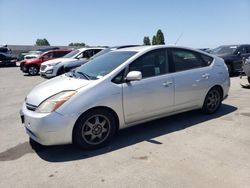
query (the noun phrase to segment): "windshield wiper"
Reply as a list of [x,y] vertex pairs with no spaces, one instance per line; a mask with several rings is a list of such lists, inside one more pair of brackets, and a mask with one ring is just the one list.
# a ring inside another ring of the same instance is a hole
[[90,80],[90,76],[89,76],[85,73],[81,72],[77,71],[79,72],[75,72],[83,76],[88,80]]

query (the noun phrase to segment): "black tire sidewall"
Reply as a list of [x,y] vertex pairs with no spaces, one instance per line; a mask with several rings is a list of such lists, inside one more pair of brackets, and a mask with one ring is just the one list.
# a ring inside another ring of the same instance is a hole
[[[212,114],[216,112],[220,107],[222,102],[222,94],[220,90],[220,88],[219,90],[216,86],[215,88],[210,89],[205,98],[205,100],[202,108],[202,112],[206,114]],[[220,99],[220,101],[217,107],[213,110],[208,109],[207,104],[208,100],[208,96],[211,91],[214,91],[215,90],[219,93]]]
[[[116,125],[115,117],[108,111],[104,109],[96,109],[85,113],[81,116],[80,116],[75,125],[73,132],[73,143],[79,146],[80,148],[89,150],[94,149],[96,149],[104,146],[108,144],[111,140],[115,134],[117,130]],[[102,142],[102,143],[94,145],[94,144],[92,145],[86,142],[82,137],[82,127],[85,123],[91,116],[95,115],[98,114],[106,116],[109,119],[110,123],[110,131],[108,136],[105,141]]]
[[[37,75],[39,71],[38,67],[34,65],[32,65],[28,67],[28,74],[32,76]],[[36,69],[36,71],[37,69],[36,74],[30,74],[30,73],[29,69],[32,68],[32,67]]]

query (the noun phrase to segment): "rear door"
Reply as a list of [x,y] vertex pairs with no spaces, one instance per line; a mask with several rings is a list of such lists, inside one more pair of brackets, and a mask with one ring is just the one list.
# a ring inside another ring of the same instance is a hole
[[129,71],[140,71],[142,74],[142,80],[138,81],[134,81],[123,83],[123,104],[125,120],[127,124],[153,117],[163,114],[172,110],[174,98],[174,87],[173,78],[171,74],[169,74],[169,65],[167,53],[166,49],[159,49],[147,53],[143,55],[129,65]]
[[171,48],[169,51],[170,60],[173,64],[175,73],[173,74],[175,85],[175,92],[174,109],[178,111],[178,110],[182,110],[187,108],[193,108],[200,105],[201,101],[206,94],[207,88],[210,88],[210,83],[212,67],[208,65],[212,64],[213,58],[197,52],[180,48]]

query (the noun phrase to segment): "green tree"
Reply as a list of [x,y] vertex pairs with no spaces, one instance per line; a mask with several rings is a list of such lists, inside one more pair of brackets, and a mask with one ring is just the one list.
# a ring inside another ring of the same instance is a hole
[[157,45],[157,42],[155,34],[152,39],[152,45]]
[[165,44],[165,41],[163,32],[159,29],[157,32],[156,37],[156,44],[162,45]]
[[70,43],[68,46],[82,47],[86,46],[86,44],[84,43]]
[[47,39],[43,38],[45,39],[38,39],[36,40],[36,44],[34,45],[39,46],[50,46],[50,44]]
[[151,45],[151,42],[149,37],[147,36],[145,36],[143,40],[143,44],[146,45]]

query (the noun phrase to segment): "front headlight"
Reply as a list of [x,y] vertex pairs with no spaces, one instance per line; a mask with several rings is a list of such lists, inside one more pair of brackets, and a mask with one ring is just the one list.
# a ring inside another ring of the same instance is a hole
[[40,104],[36,110],[36,112],[41,113],[49,113],[54,111],[62,105],[67,101],[74,95],[78,92],[75,91],[63,91],[47,99]]

